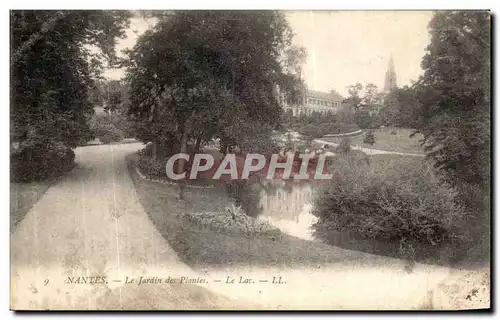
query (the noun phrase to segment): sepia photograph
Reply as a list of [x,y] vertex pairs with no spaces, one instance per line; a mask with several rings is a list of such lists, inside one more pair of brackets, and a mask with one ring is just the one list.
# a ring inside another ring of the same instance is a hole
[[238,310],[425,311],[491,310],[491,216],[492,12],[484,10],[373,11],[356,10],[10,10],[9,76],[10,130],[10,311],[149,311]]

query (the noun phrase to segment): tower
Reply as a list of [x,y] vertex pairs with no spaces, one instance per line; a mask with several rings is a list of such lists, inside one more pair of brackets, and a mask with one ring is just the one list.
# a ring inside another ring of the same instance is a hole
[[397,88],[397,78],[394,66],[392,55],[391,56],[388,64],[388,68],[385,75],[384,90],[386,92],[390,92],[392,89]]

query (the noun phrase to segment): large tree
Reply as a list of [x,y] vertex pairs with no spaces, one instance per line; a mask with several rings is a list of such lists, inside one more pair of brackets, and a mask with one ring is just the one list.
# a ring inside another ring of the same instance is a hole
[[[445,11],[436,13],[429,25],[431,40],[422,62],[424,74],[415,86],[421,107],[417,128],[424,136],[424,143],[429,157],[435,160],[437,167],[446,173],[445,177],[456,186],[462,189],[464,185],[479,187],[485,195],[488,195],[490,175],[490,74],[490,34],[490,13],[483,11]],[[470,191],[461,194],[466,197],[470,196]]]
[[205,140],[216,137],[227,147],[237,145],[247,150],[265,146],[266,142],[255,144],[269,133],[279,122],[282,109],[279,104],[278,91],[290,102],[299,97],[299,76],[293,62],[302,55],[291,46],[292,33],[283,14],[275,11],[177,11],[156,16],[158,23],[150,30],[140,37],[135,47],[129,53],[128,78],[131,90],[131,100],[130,116],[141,125],[138,134],[142,140],[155,142],[165,153],[184,151],[188,140]]
[[415,128],[419,121],[420,113],[420,106],[416,96],[415,92],[411,87],[406,86],[401,88],[395,88],[385,96],[381,113],[384,124],[398,127]]
[[116,38],[125,36],[124,30],[128,25],[129,13],[122,11],[11,11],[11,141],[15,146],[13,152],[16,156],[16,161],[31,161],[32,150],[39,153],[76,147],[84,139],[88,137],[88,129],[87,120],[93,112],[89,91],[95,87],[94,81],[99,75],[104,63],[111,65],[116,62],[115,47]]

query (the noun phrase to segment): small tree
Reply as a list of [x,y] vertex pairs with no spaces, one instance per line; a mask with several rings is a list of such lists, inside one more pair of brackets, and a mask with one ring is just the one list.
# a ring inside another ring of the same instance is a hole
[[337,152],[344,155],[348,154],[351,148],[351,142],[349,138],[344,138],[346,139],[343,139],[337,148]]
[[375,142],[375,137],[372,131],[370,130],[366,132],[364,138],[363,143],[368,144],[372,146]]

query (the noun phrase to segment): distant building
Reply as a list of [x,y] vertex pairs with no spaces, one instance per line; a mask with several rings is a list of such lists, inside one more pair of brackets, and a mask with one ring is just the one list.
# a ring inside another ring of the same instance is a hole
[[294,116],[297,116],[303,114],[309,115],[314,112],[327,113],[337,113],[341,109],[341,105],[344,98],[340,94],[334,90],[332,90],[329,92],[324,92],[309,90],[304,90],[301,103],[297,105],[293,105],[287,104],[285,99],[282,97],[280,101],[285,111],[291,111]]
[[385,75],[384,88],[384,92],[387,93],[396,88],[397,88],[397,76],[395,71],[394,64],[392,56],[391,56],[388,64],[388,68]]

